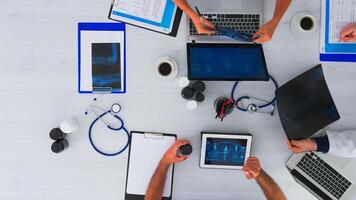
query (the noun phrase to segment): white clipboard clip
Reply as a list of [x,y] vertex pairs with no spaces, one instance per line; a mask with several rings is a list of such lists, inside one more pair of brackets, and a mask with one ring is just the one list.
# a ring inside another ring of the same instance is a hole
[[144,138],[147,139],[164,139],[164,135],[160,133],[150,133],[146,132],[148,133],[144,133]]

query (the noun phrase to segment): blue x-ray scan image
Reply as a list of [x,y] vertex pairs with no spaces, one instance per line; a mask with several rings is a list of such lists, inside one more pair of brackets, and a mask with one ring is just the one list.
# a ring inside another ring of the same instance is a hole
[[245,158],[247,145],[247,140],[245,139],[232,139],[212,138],[207,138],[206,147],[205,160],[205,164],[216,165],[242,166],[244,165]]
[[105,87],[110,88],[114,91],[121,91],[121,79],[120,54],[120,43],[92,43],[92,72],[93,88],[98,88]]

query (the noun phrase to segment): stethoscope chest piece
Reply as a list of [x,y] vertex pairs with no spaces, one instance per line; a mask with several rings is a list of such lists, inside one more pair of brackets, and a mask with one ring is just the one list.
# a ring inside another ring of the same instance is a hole
[[247,107],[247,111],[252,114],[256,113],[258,109],[258,106],[255,104],[249,104]]

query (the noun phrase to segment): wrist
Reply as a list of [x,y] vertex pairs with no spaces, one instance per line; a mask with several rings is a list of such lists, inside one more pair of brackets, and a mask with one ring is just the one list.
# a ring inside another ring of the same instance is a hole
[[254,178],[257,180],[259,179],[264,175],[262,175],[264,172],[262,168],[261,168],[258,175]]
[[274,17],[270,20],[270,23],[275,27],[277,27],[279,23],[281,18],[277,16],[276,16]]
[[194,24],[199,23],[201,22],[200,17],[197,13],[194,12],[191,17],[190,17],[192,21]]
[[169,166],[171,164],[167,159],[163,158],[161,159],[159,164],[162,166]]
[[318,147],[317,142],[315,141],[316,140],[310,139],[311,143],[311,147],[310,151],[317,151]]

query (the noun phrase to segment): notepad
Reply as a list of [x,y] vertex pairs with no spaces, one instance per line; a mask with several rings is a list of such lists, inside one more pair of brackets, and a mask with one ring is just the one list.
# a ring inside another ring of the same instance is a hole
[[[134,195],[140,195],[144,196],[145,194],[151,178],[153,175],[161,159],[167,150],[173,145],[176,140],[176,136],[169,134],[158,134],[138,132],[131,132],[131,141],[129,157],[127,177],[126,190],[126,199],[131,199],[127,196]],[[164,188],[163,197],[171,197],[173,174],[173,165],[171,165],[167,173],[165,184]]]

